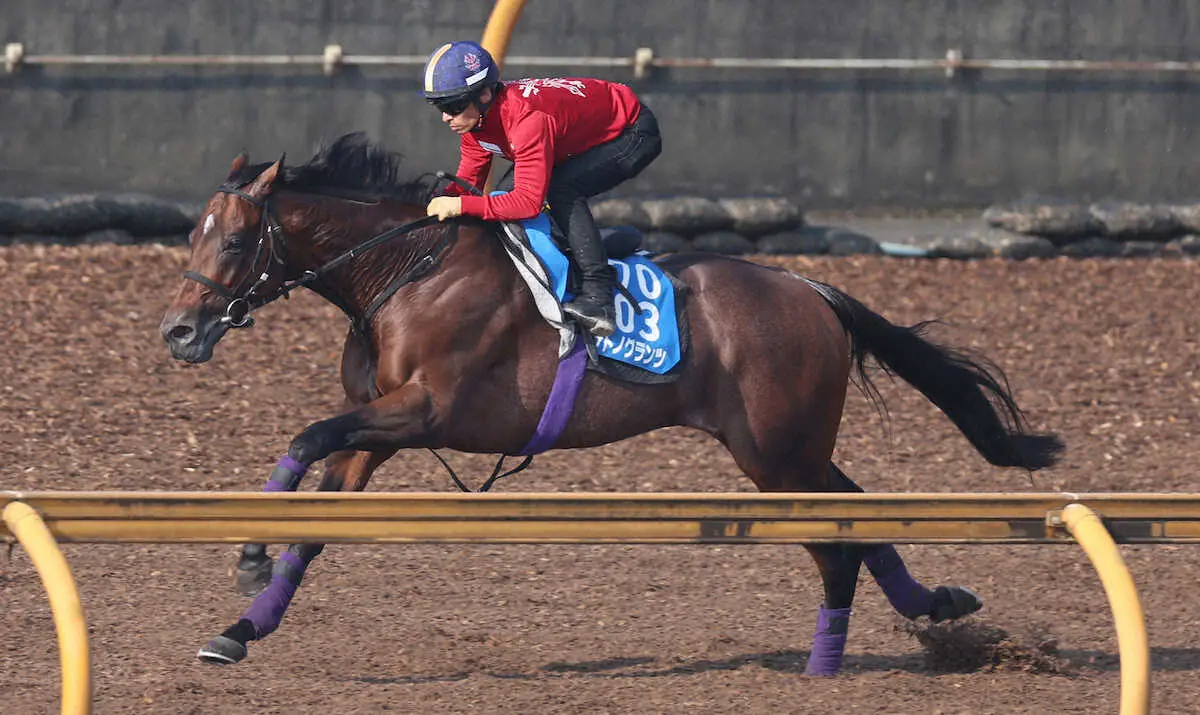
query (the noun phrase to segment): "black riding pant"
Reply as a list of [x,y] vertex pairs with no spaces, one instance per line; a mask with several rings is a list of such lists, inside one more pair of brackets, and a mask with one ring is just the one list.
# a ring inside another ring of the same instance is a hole
[[640,173],[661,153],[662,145],[657,119],[646,106],[642,104],[637,120],[617,137],[569,159],[554,167],[547,195],[551,217],[565,236],[582,280],[581,293],[604,304],[611,301],[613,274],[608,265],[603,243],[587,203],[588,198],[607,191]]

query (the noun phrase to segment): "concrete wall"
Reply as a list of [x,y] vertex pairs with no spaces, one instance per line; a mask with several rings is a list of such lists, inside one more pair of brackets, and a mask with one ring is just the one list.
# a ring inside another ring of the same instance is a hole
[[[627,70],[592,72],[631,83],[660,117],[666,134],[664,156],[635,184],[638,191],[719,194],[783,192],[811,207],[855,205],[980,205],[1033,192],[1084,198],[1168,199],[1196,195],[1200,76],[971,74],[950,81],[938,73],[800,73],[783,70],[721,71],[680,69],[635,83]],[[26,69],[14,76],[0,76],[0,194],[30,195],[54,191],[137,190],[184,198],[208,195],[242,147],[261,160],[287,154],[301,161],[319,139],[361,128],[409,157],[414,172],[454,167],[456,141],[417,96],[419,69],[345,70],[329,79],[317,69]],[[959,46],[968,57],[1200,60],[1200,4],[1183,0],[775,0],[529,0],[509,53],[528,55],[631,55],[638,46],[651,46],[659,56],[938,57]],[[274,0],[266,2],[122,0],[2,0],[0,41],[25,43],[27,53],[319,53],[326,43],[341,43],[348,53],[424,54],[446,39],[479,36],[492,4],[485,0]],[[583,72],[510,66],[508,76]]]

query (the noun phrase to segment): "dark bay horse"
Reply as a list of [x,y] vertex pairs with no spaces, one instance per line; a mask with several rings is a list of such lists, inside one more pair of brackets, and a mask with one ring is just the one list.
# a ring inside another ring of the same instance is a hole
[[[558,335],[537,312],[529,291],[496,238],[496,227],[467,218],[439,224],[423,216],[431,181],[400,182],[397,159],[354,133],[322,149],[305,165],[251,164],[239,155],[190,236],[190,268],[160,326],[173,357],[195,363],[207,361],[228,329],[252,324],[251,312],[299,285],[311,289],[344,311],[351,323],[340,368],[346,403],[343,414],[310,424],[297,435],[268,480],[267,490],[295,490],[311,463],[326,460],[320,490],[364,490],[374,470],[402,448],[446,448],[475,453],[517,454],[534,433],[556,374]],[[569,449],[601,445],[667,426],[687,426],[707,432],[726,446],[743,472],[763,492],[853,492],[861,489],[830,461],[851,376],[877,397],[863,364],[869,357],[913,386],[940,408],[990,464],[1034,470],[1053,464],[1063,446],[1056,436],[1030,434],[999,368],[923,338],[924,326],[896,326],[841,291],[778,269],[713,254],[676,254],[657,261],[686,286],[691,345],[679,378],[667,384],[633,385],[588,371],[572,415],[554,448]],[[897,611],[909,618],[951,619],[979,610],[981,601],[966,588],[944,585],[930,590],[912,578],[892,546],[809,545],[825,587],[807,673],[834,675],[841,665],[858,573],[864,562]],[[293,545],[273,564],[262,545],[249,544],[239,563],[239,582],[244,592],[259,594],[244,616],[199,652],[209,662],[232,663],[246,657],[246,644],[275,630],[320,545]]]

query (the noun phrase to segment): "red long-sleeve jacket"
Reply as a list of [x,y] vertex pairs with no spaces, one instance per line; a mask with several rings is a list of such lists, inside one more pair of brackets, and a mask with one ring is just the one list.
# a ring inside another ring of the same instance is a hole
[[483,186],[494,156],[501,155],[515,163],[514,189],[509,193],[498,196],[468,196],[454,184],[446,191],[448,195],[462,195],[462,213],[490,220],[520,220],[536,216],[545,203],[553,167],[570,158],[617,137],[638,118],[641,104],[633,91],[625,85],[594,79],[527,79],[505,82],[477,128],[461,137],[458,176],[478,187]]

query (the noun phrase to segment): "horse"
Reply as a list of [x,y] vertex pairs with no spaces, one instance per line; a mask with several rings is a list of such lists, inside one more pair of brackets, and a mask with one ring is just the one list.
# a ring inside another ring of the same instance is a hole
[[[253,325],[253,312],[303,286],[344,311],[350,323],[340,362],[345,411],[300,430],[270,475],[265,491],[296,490],[309,465],[325,459],[319,491],[363,490],[378,467],[404,448],[448,448],[470,453],[519,454],[537,428],[559,365],[558,334],[536,310],[530,291],[500,244],[497,225],[467,217],[440,222],[423,211],[438,181],[401,178],[399,157],[355,132],[322,147],[302,166],[285,166],[285,160],[250,165],[246,152],[237,157],[191,233],[189,267],[159,327],[174,359],[205,363],[228,330]],[[880,401],[867,370],[875,366],[901,378],[940,408],[988,463],[1031,471],[1054,465],[1064,445],[1057,435],[1032,433],[1001,369],[983,356],[932,342],[925,324],[897,326],[841,290],[782,269],[711,253],[675,253],[653,259],[681,285],[691,344],[674,381],[636,385],[590,369],[582,378],[573,412],[552,446],[556,449],[586,449],[674,425],[702,430],[727,447],[738,467],[761,492],[859,492],[863,490],[831,461],[848,387],[852,382]],[[859,571],[864,563],[896,611],[910,619],[950,620],[975,612],[983,601],[966,586],[926,587],[914,578],[891,545],[821,544],[806,546],[819,570],[824,592],[806,673],[826,677],[840,671]],[[208,663],[234,664],[246,657],[248,644],[275,631],[321,544],[292,544],[273,562],[262,544],[245,544],[238,562],[238,590],[257,597],[237,622],[207,643],[197,656]]]

